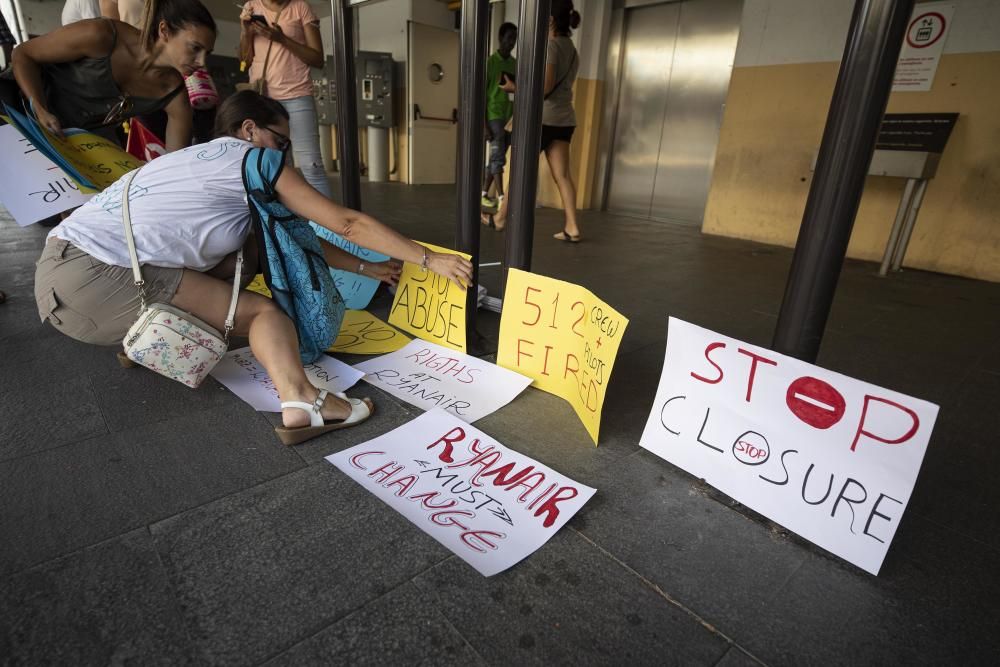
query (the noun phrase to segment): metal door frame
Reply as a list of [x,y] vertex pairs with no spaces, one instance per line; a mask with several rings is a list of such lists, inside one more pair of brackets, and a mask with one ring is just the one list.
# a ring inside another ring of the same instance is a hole
[[616,136],[621,89],[621,78],[624,60],[625,4],[619,0],[615,1],[612,12],[607,50],[604,56],[605,92],[607,99],[613,103],[605,104],[598,143],[598,163],[595,171],[594,190],[597,195],[599,210],[607,211],[611,174],[611,159]]
[[611,29],[608,35],[608,50],[604,65],[604,78],[608,100],[615,103],[604,105],[604,116],[601,120],[601,130],[597,142],[598,163],[594,175],[594,188],[598,196],[598,205],[601,211],[608,211],[608,192],[611,188],[611,159],[617,139],[618,119],[618,109],[621,104],[622,73],[625,63],[625,17],[627,10],[642,7],[674,4],[684,0],[614,0],[611,11]]
[[[630,9],[651,6],[681,3],[686,0],[613,0],[612,12],[607,50],[604,55],[605,91],[609,101],[613,100],[613,104],[605,104],[598,141],[598,163],[595,170],[594,181],[594,190],[598,197],[598,210],[607,211],[612,174],[611,163],[615,146],[622,85],[626,33],[625,28],[626,13]],[[721,136],[722,115],[720,115],[718,128]],[[738,35],[742,25],[737,25]],[[713,151],[713,169],[715,151]],[[648,219],[656,219],[655,215]]]
[[612,11],[607,50],[604,56],[605,88],[607,99],[613,100],[613,104],[605,104],[598,144],[598,163],[595,172],[594,189],[598,196],[599,210],[607,211],[612,172],[611,165],[613,151],[617,138],[616,134],[619,111],[626,36],[625,25],[627,10],[640,7],[680,3],[684,0],[614,0]]

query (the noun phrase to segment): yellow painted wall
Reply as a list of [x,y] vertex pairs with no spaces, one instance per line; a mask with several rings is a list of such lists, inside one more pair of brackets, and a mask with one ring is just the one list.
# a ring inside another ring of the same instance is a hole
[[[839,63],[819,63],[739,67],[733,71],[703,228],[703,232],[791,246],[795,243],[812,176],[810,166],[820,142]],[[887,112],[957,112],[961,114],[941,160],[936,177],[930,181],[907,254],[905,266],[1000,282],[1000,91],[997,75],[1000,70],[1000,52],[943,55],[931,91],[892,94]],[[848,251],[850,257],[880,261],[903,188],[903,179],[868,177]]]
[[[578,78],[574,85],[574,109],[576,114],[577,124],[571,143],[571,174],[577,190],[576,204],[578,209],[587,209],[596,204],[593,185],[595,170],[599,160],[598,149],[598,141],[600,130],[604,89],[604,81]],[[537,201],[544,206],[562,208],[562,202],[557,188],[553,180],[544,156],[540,156],[538,191]]]

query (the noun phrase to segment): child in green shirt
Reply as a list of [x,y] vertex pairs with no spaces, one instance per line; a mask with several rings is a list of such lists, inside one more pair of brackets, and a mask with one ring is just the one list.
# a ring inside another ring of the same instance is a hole
[[[486,85],[486,137],[491,143],[490,159],[482,190],[482,205],[490,208],[500,206],[504,197],[503,184],[503,173],[506,161],[506,155],[510,142],[510,134],[505,128],[513,113],[513,104],[505,91],[500,88],[506,78],[513,80],[516,69],[516,59],[510,55],[516,44],[517,28],[513,23],[505,22],[499,27],[499,49],[487,60]],[[491,182],[495,185],[498,197],[496,203],[487,196]]]

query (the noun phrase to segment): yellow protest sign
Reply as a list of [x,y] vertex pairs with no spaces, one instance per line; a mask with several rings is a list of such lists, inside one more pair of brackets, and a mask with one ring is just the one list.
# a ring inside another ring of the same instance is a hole
[[[389,323],[415,336],[461,352],[466,352],[466,292],[451,281],[428,270],[424,271],[419,266],[405,262],[389,317]],[[469,259],[470,255],[428,244],[421,244],[435,252],[453,254]]]
[[503,303],[497,364],[534,379],[533,386],[566,399],[573,407],[596,445],[598,441],[601,413],[608,384],[621,339],[628,324],[628,319],[581,286],[510,268]]
[[257,274],[254,279],[245,289],[262,295],[269,298],[273,298],[271,292],[265,282],[263,274]]
[[404,347],[410,342],[410,338],[366,311],[358,310],[347,310],[337,338],[328,351],[367,355],[384,354],[394,352]]
[[59,137],[55,136],[39,125],[52,147],[84,178],[90,181],[100,191],[117,181],[122,175],[143,165],[144,163],[108,140],[90,133],[77,133]]

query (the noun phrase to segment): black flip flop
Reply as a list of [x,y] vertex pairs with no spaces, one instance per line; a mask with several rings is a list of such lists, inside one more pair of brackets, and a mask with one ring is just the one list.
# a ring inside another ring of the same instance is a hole
[[553,235],[554,239],[564,242],[573,243],[579,243],[581,240],[581,235],[571,235],[564,231],[561,231]]

